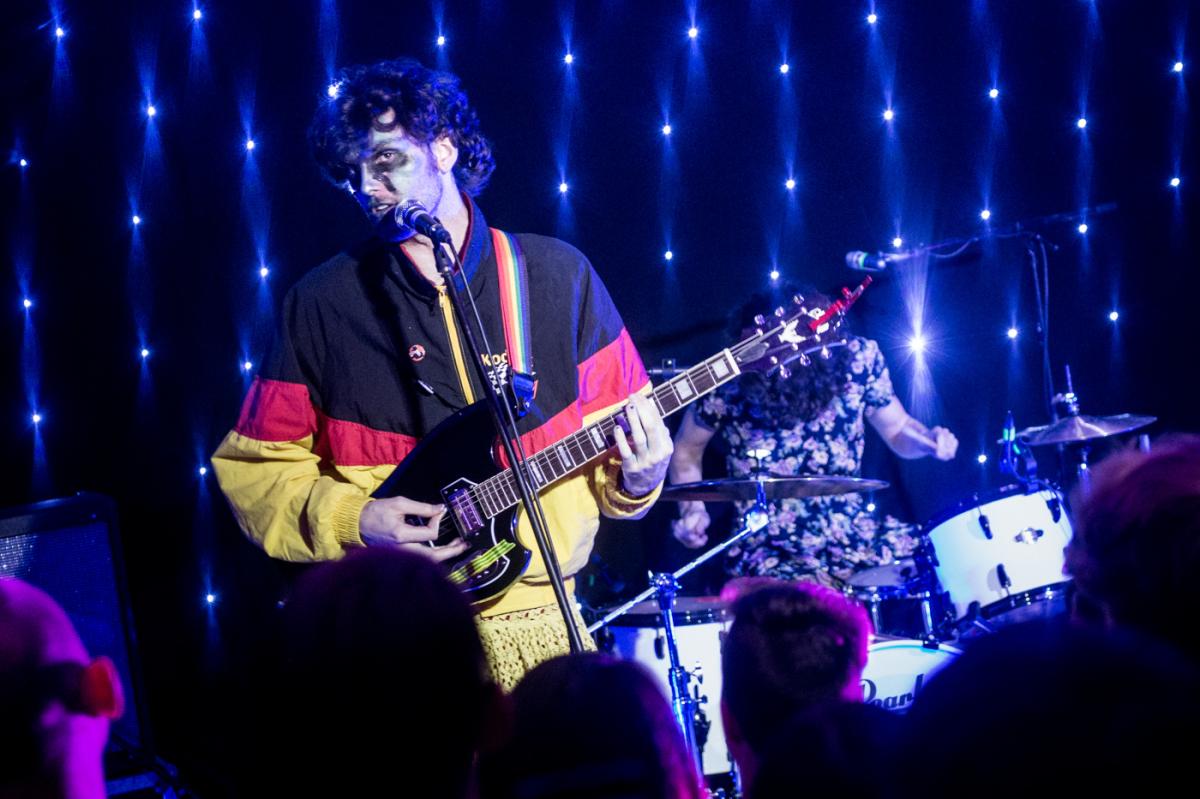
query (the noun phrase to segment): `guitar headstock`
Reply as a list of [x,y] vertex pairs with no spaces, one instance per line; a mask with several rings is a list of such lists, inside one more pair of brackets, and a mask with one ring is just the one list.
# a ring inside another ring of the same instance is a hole
[[788,364],[797,360],[806,365],[810,354],[818,352],[827,358],[829,348],[845,344],[845,337],[838,334],[846,311],[873,280],[868,276],[855,290],[843,289],[841,298],[825,308],[807,306],[802,295],[794,296],[789,306],[777,308],[769,318],[762,315],[755,317],[755,333],[730,349],[742,371],[758,371],[769,373],[778,369],[785,378],[788,374]]

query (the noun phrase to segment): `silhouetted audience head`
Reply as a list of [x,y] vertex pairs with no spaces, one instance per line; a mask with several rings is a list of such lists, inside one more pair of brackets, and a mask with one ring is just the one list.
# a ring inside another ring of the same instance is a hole
[[668,702],[651,676],[638,664],[595,653],[564,656],[539,664],[514,689],[512,735],[505,746],[485,756],[481,766],[484,795],[491,799],[696,799],[702,795],[699,779]]
[[1067,549],[1066,562],[1084,606],[1093,605],[1109,624],[1136,628],[1173,642],[1200,664],[1200,641],[1194,633],[1196,591],[1200,581],[1200,436],[1182,436],[1160,440],[1150,452],[1124,451],[1110,457],[1093,470],[1089,484],[1078,488],[1073,502],[1075,527],[1074,537]]
[[979,639],[928,682],[904,720],[907,726],[893,771],[903,783],[902,795],[963,794],[992,796],[1049,795],[1052,789],[1065,795],[1108,794],[1118,785],[1138,784],[1146,792],[1157,781],[1174,778],[1175,784],[1189,784],[1194,766],[1195,723],[1200,716],[1195,670],[1183,656],[1155,639],[1058,621],[1020,624]]
[[433,562],[418,554],[380,549],[356,550],[341,561],[321,565],[304,575],[284,610],[277,692],[265,723],[275,748],[260,775],[278,796],[412,795],[463,796],[473,779],[473,762],[497,702],[470,605]]
[[0,797],[93,799],[106,796],[102,760],[111,720],[120,716],[123,709],[123,694],[114,666],[106,657],[91,659],[65,612],[48,594],[20,580],[0,577]]
[[903,717],[878,707],[862,703],[835,701],[820,704],[800,713],[778,733],[763,756],[748,799],[796,799],[802,786],[804,794],[849,799],[884,796],[892,780],[891,756],[902,729]]
[[800,711],[828,701],[862,701],[861,674],[866,662],[870,628],[865,611],[836,591],[815,584],[801,583],[763,587],[746,593],[733,605],[734,618],[722,648],[723,692],[721,704],[727,743],[747,783],[752,783],[759,758],[786,723]]

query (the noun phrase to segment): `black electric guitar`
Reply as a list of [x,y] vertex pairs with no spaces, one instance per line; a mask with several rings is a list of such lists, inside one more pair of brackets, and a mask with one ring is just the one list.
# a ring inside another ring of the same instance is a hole
[[[428,503],[444,503],[448,509],[432,546],[442,546],[462,537],[470,546],[462,555],[445,562],[449,576],[476,604],[497,597],[522,575],[531,555],[516,539],[519,494],[511,468],[499,471],[494,458],[496,435],[486,402],[480,401],[460,410],[435,427],[372,495],[377,498],[401,496]],[[853,291],[842,289],[843,297],[825,309],[808,310],[797,296],[791,309],[779,308],[769,320],[758,316],[755,334],[652,389],[652,397],[664,418],[746,371],[772,371],[798,359],[806,363],[808,355],[839,343],[836,334],[845,312],[871,281],[869,277]],[[529,469],[539,491],[615,449],[612,429],[624,423],[624,408],[529,456]]]

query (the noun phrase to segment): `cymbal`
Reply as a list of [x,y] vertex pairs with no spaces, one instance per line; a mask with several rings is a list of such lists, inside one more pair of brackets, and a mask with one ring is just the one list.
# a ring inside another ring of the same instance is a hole
[[1156,417],[1124,414],[1109,416],[1096,416],[1084,415],[1070,416],[1048,425],[1027,428],[1017,433],[1017,437],[1024,440],[1031,446],[1072,443],[1112,436],[1138,429],[1156,421]]
[[675,485],[664,488],[660,498],[666,501],[706,501],[719,502],[757,499],[758,486],[762,486],[766,499],[801,498],[843,494],[884,489],[890,485],[885,481],[853,477],[816,475],[812,476],[772,477],[744,479],[718,479]]

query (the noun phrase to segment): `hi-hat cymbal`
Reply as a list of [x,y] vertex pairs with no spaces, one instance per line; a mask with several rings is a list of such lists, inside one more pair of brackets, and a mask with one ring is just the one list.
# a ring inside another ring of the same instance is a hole
[[1030,427],[1017,433],[1017,437],[1032,446],[1073,443],[1112,436],[1138,429],[1156,421],[1156,417],[1124,414],[1109,416],[1095,416],[1085,415],[1069,416],[1048,425]]
[[843,476],[795,476],[791,477],[770,477],[746,479],[718,479],[668,486],[662,492],[661,499],[667,501],[710,501],[714,502],[748,500],[756,499],[760,485],[766,499],[801,498],[834,495],[879,490],[889,487],[889,483],[885,481]]

